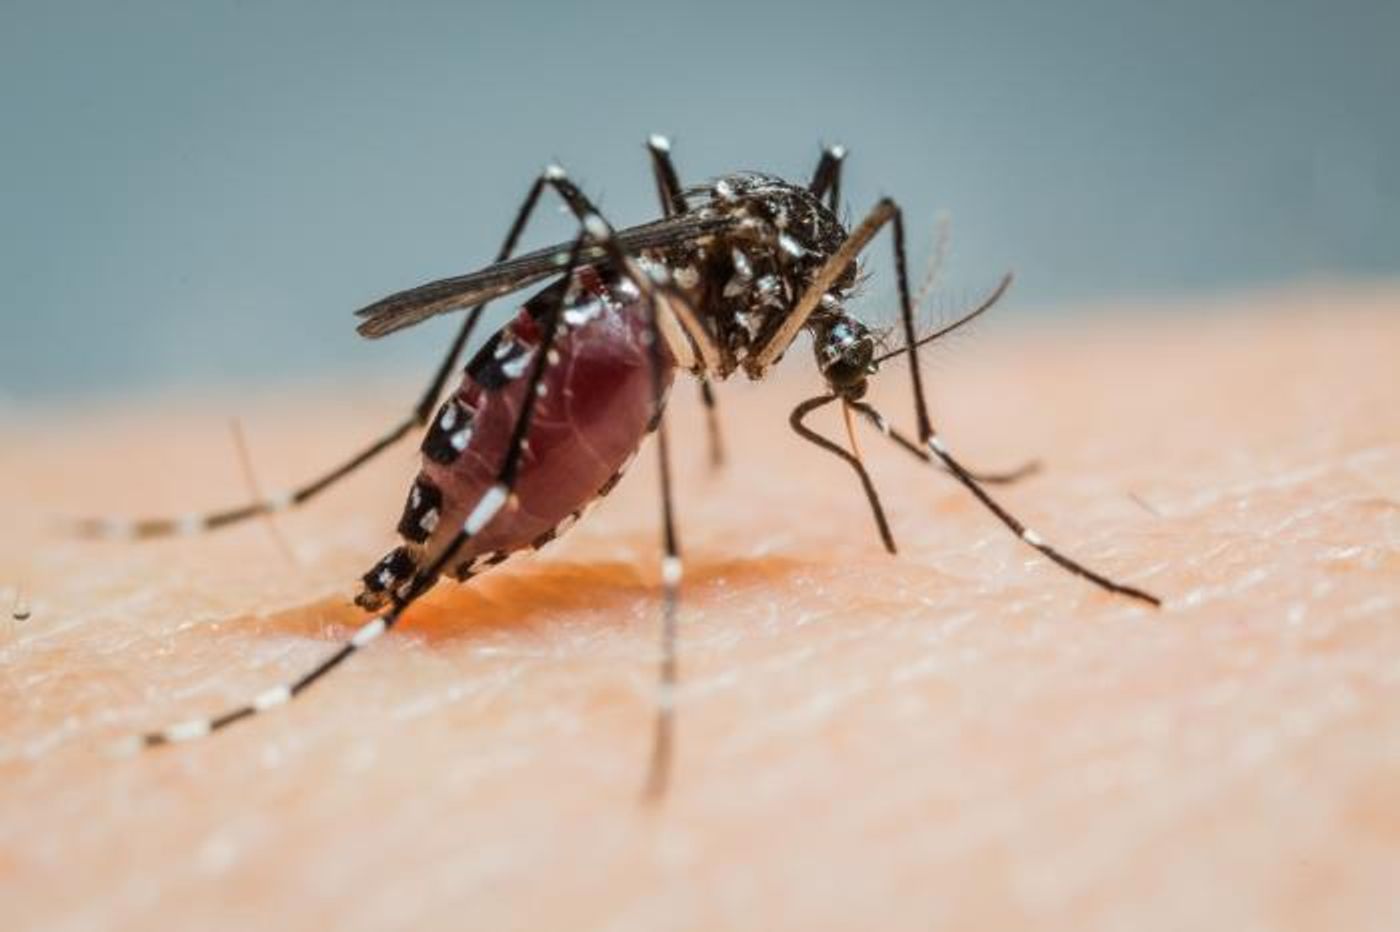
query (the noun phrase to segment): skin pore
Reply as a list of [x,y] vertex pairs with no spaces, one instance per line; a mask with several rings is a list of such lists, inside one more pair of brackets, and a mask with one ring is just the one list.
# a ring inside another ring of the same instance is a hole
[[[676,390],[670,416],[684,576],[676,768],[669,796],[658,806],[640,802],[653,714],[659,585],[656,477],[650,444],[618,490],[564,538],[463,586],[442,584],[393,631],[286,708],[203,741],[119,760],[102,753],[110,740],[237,704],[315,663],[366,617],[348,602],[356,578],[386,548],[417,458],[413,443],[391,452],[308,509],[275,518],[294,560],[258,522],[210,536],[131,544],[65,540],[50,527],[54,516],[180,512],[244,499],[248,482],[227,426],[238,415],[260,484],[275,489],[318,471],[393,419],[413,386],[327,381],[321,388],[128,401],[10,417],[3,466],[0,592],[22,583],[31,617],[0,630],[0,891],[6,927],[661,928],[1384,928],[1400,921],[1389,883],[1400,852],[1400,382],[1395,291],[1356,290],[1273,293],[1042,324],[1007,315],[923,354],[935,427],[964,462],[992,470],[1040,457],[1044,472],[994,495],[1047,539],[1091,567],[1164,596],[1160,612],[1101,592],[1025,547],[955,483],[858,425],[861,450],[884,500],[900,556],[884,553],[854,474],[786,429],[791,406],[821,389],[804,342],[768,383],[718,386],[729,466],[711,476],[695,391]],[[906,372],[892,362],[869,397],[912,431]],[[845,431],[834,408],[812,422],[838,442]]]

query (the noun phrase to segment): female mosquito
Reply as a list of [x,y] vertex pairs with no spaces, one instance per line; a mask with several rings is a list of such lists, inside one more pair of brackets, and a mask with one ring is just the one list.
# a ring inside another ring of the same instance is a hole
[[[617,483],[645,436],[655,433],[660,468],[663,606],[659,696],[647,786],[656,795],[667,785],[673,740],[677,613],[683,566],[673,507],[665,403],[678,368],[698,378],[709,415],[712,456],[720,455],[711,384],[741,371],[752,380],[765,376],[804,328],[810,332],[825,391],[794,409],[790,424],[801,436],[849,464],[860,480],[885,548],[896,548],[880,500],[860,457],[805,425],[808,415],[832,403],[869,422],[903,449],[948,472],[1030,547],[1105,590],[1158,606],[1156,596],[1105,577],[1055,550],[994,500],[983,485],[1015,476],[980,476],[955,459],[929,420],[917,349],[988,310],[1009,286],[1009,275],[980,307],[936,333],[917,337],[907,275],[904,226],[900,206],[884,198],[851,230],[838,219],[844,149],[827,147],[806,186],[758,173],[729,174],[702,187],[682,188],[664,137],[651,137],[648,146],[663,217],[617,232],[557,165],[546,168],[530,188],[493,264],[477,272],[432,282],[391,295],[359,311],[359,333],[375,339],[441,314],[466,310],[462,327],[411,414],[350,460],[299,488],[226,511],[177,519],[86,522],[86,531],[104,536],[147,537],[208,530],[303,504],[414,430],[426,427],[420,472],[412,486],[397,530],[403,541],[365,574],[356,602],[376,614],[337,650],[300,677],[216,717],[188,721],[132,740],[149,747],[194,739],[286,703],[387,631],[444,575],[464,581],[520,551],[541,547],[564,532]],[[844,300],[856,282],[858,257],[883,227],[891,227],[904,345],[881,355],[872,331],[844,308]],[[906,437],[862,397],[881,362],[908,352],[918,438]],[[556,192],[580,225],[572,241],[512,258],[522,232],[546,189]],[[439,398],[488,302],[540,283],[546,283],[470,360],[457,390],[439,404]]]

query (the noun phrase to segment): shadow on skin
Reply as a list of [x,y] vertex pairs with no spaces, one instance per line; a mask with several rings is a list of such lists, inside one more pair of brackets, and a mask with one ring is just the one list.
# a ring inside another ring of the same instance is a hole
[[[634,606],[643,599],[660,611],[660,588],[649,562],[642,562],[641,573],[634,563],[616,560],[592,562],[541,562],[527,566],[504,566],[465,584],[446,579],[409,611],[396,630],[427,642],[444,643],[495,631],[516,630],[586,615],[592,624],[615,625],[631,624]],[[234,620],[229,629],[260,636],[290,636],[338,640],[349,636],[368,616],[346,599],[332,597],[266,616]],[[694,600],[716,585],[745,586],[779,583],[819,564],[777,555],[756,558],[688,560],[683,600]]]

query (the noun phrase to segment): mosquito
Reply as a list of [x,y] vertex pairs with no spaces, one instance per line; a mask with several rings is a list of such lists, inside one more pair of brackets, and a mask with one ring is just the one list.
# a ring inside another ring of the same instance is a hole
[[[465,582],[521,551],[537,550],[564,533],[619,482],[646,436],[654,434],[660,475],[661,618],[658,696],[646,788],[655,797],[668,786],[674,740],[678,615],[683,565],[674,500],[665,406],[678,371],[696,377],[707,413],[712,461],[723,458],[712,384],[741,372],[754,381],[768,375],[802,330],[810,333],[824,391],[794,408],[789,423],[801,437],[847,463],[859,479],[881,540],[891,554],[897,550],[880,498],[854,443],[853,419],[864,419],[901,449],[950,474],[1021,540],[1060,566],[1109,592],[1159,607],[1158,597],[1098,573],[1060,552],[1002,507],[984,487],[1019,475],[980,475],[955,457],[931,423],[918,358],[918,349],[983,314],[1007,291],[1010,275],[972,312],[931,334],[917,335],[908,279],[903,215],[896,201],[884,197],[851,229],[838,218],[845,149],[826,146],[806,185],[752,172],[728,174],[702,186],[682,187],[666,138],[653,135],[647,145],[662,217],[617,231],[560,167],[552,164],[534,179],[491,266],[395,293],[358,311],[360,334],[374,340],[440,315],[465,311],[465,319],[412,412],[352,458],[303,486],[224,511],[172,519],[84,522],[88,534],[142,538],[206,531],[305,504],[410,433],[424,428],[421,469],[412,485],[397,529],[402,541],[365,574],[355,602],[374,615],[335,651],[299,677],[215,717],[194,719],[131,739],[134,747],[191,741],[285,704],[395,626],[409,608],[444,576]],[[880,231],[891,229],[903,344],[882,354],[876,334],[844,305],[857,280],[857,261]],[[907,353],[917,432],[904,434],[864,398],[881,364]],[[557,194],[579,225],[570,241],[515,257],[517,242],[546,192]],[[472,357],[455,392],[441,396],[488,303],[536,285],[541,287]],[[806,426],[808,416],[833,403],[844,412],[852,451]]]

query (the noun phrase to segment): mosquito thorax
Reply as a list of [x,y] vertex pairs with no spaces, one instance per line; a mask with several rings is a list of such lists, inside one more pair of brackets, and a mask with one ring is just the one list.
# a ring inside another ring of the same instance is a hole
[[[804,186],[795,185],[774,176],[755,173],[725,175],[710,184],[686,192],[691,208],[703,215],[736,217],[739,222],[733,229],[664,257],[678,283],[693,293],[697,307],[712,326],[723,355],[721,370],[713,375],[723,378],[742,367],[752,379],[764,373],[746,362],[753,350],[764,344],[795,305],[819,269],[844,241],[848,233],[836,215]],[[846,290],[853,286],[856,274],[854,267],[835,284],[810,322],[814,328],[821,326]]]

